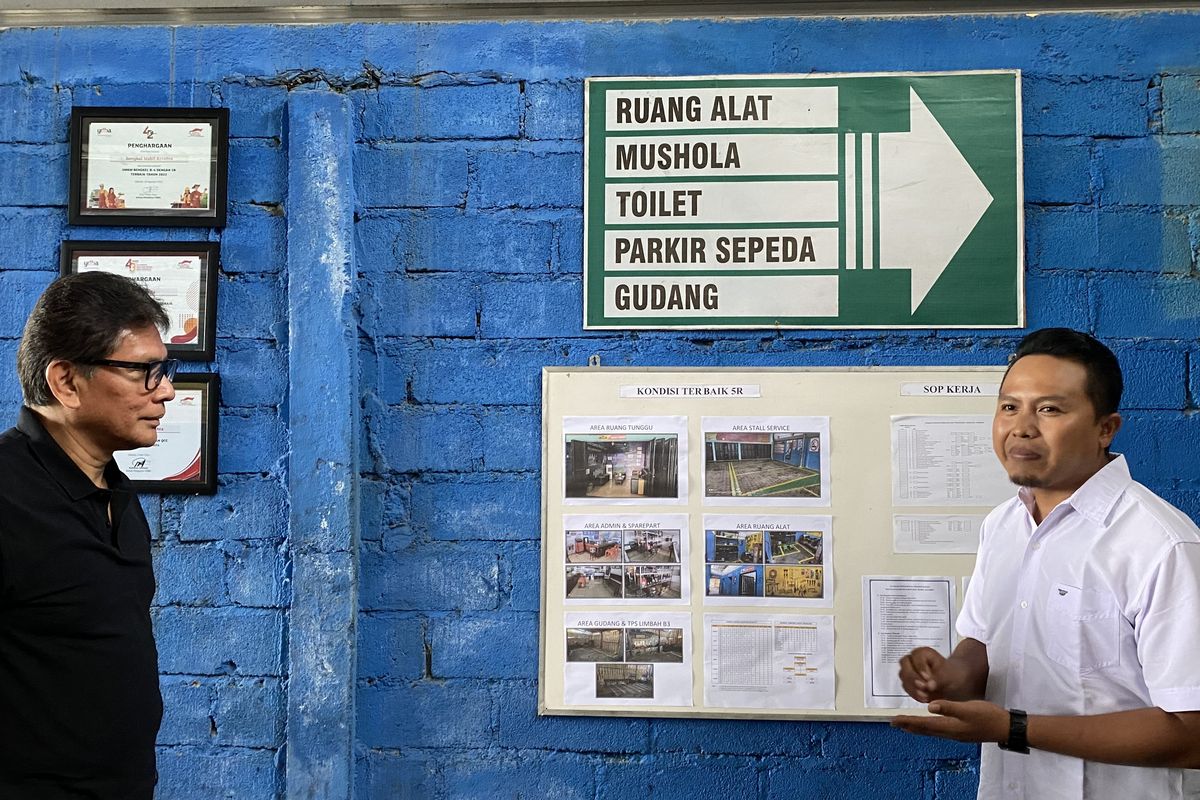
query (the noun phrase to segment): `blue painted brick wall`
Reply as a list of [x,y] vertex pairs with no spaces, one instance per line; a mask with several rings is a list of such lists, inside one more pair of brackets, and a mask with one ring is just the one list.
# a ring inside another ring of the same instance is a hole
[[[1108,337],[1127,365],[1131,423],[1119,442],[1150,484],[1197,509],[1195,482],[1178,476],[1200,379],[1192,376],[1200,299],[1194,296],[1198,219],[1194,176],[1200,157],[1188,135],[1200,129],[1200,96],[1192,54],[1179,45],[1181,31],[1200,30],[1200,17],[1189,15],[795,21],[459,26],[429,38],[419,67],[443,68],[438,87],[402,85],[355,98],[362,113],[356,157],[363,317],[369,480],[405,488],[391,500],[381,491],[380,536],[364,530],[361,648],[373,667],[360,673],[360,789],[372,797],[580,796],[725,797],[733,785],[747,797],[967,798],[977,782],[976,748],[903,737],[878,725],[537,718],[533,613],[537,609],[540,367],[583,364],[592,352],[614,365],[809,365],[1002,363],[1018,332],[618,334],[581,331],[582,80],[590,75],[1004,68],[1023,70],[1028,314],[1030,326],[1070,325]],[[514,134],[491,69],[522,85],[522,119]],[[458,154],[403,192],[432,140]],[[454,706],[445,730],[432,730],[422,713],[432,701]],[[445,82],[459,81],[456,111],[443,106]],[[397,661],[390,665],[375,637],[386,636]],[[472,129],[456,121],[497,115]],[[389,519],[402,521],[389,550]],[[423,601],[402,585],[416,577]],[[466,577],[451,585],[438,568]]]
[[[0,265],[0,416],[11,421],[21,398],[11,370],[21,326],[35,298],[57,272],[59,243],[64,239],[219,239],[223,248],[216,360],[211,364],[188,363],[184,370],[217,370],[225,380],[221,417],[220,493],[214,497],[146,496],[142,501],[153,530],[158,586],[152,611],[158,637],[166,712],[159,738],[160,798],[271,798],[283,791],[283,772],[278,759],[283,740],[288,555],[284,547],[287,501],[281,467],[288,448],[279,410],[286,404],[286,348],[283,213],[285,164],[281,117],[287,92],[283,86],[255,85],[233,72],[206,80],[179,79],[193,55],[171,44],[176,35],[167,28],[79,29],[63,30],[0,30],[0,155],[7,167],[0,188],[0,222],[6,238]],[[229,105],[232,109],[229,225],[221,231],[113,227],[71,228],[66,224],[67,121],[72,105]]]
[[[160,738],[160,798],[268,798],[282,794],[290,563],[286,461],[294,431],[287,430],[287,133],[283,121],[290,90],[310,81],[350,94],[355,126],[354,175],[363,399],[357,795],[370,798],[591,797],[632,793],[657,798],[714,796],[712,787],[738,786],[744,797],[885,797],[957,800],[971,796],[977,776],[974,748],[902,737],[878,725],[536,717],[541,366],[582,364],[595,352],[609,364],[709,366],[1001,363],[1018,331],[623,334],[581,331],[582,84],[587,76],[996,68],[1023,70],[1028,318],[1031,326],[1071,324],[1112,341],[1128,370],[1128,424],[1118,440],[1143,480],[1193,514],[1200,514],[1200,478],[1186,468],[1200,438],[1196,260],[1200,245],[1200,67],[1192,45],[1200,35],[1200,13],[612,22],[557,22],[28,30],[0,30],[0,156],[9,169],[0,187],[0,357],[11,365],[23,321],[36,294],[53,277],[62,238],[217,238],[223,251],[216,370],[222,374],[220,492],[214,497],[146,497],[161,585],[154,603],[167,712]],[[221,105],[231,108],[230,215],[224,231],[73,229],[66,225],[66,119],[72,104]],[[0,413],[11,419],[20,400],[8,370],[0,380]]]

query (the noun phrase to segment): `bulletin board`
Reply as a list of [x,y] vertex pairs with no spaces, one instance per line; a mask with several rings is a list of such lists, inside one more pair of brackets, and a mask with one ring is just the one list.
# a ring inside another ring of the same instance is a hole
[[990,427],[1003,367],[735,368],[548,368],[543,371],[542,552],[539,714],[886,720],[918,705],[897,690],[895,659],[914,645],[925,643],[947,652],[957,643],[952,628],[973,564],[982,516],[1014,492],[991,450]]

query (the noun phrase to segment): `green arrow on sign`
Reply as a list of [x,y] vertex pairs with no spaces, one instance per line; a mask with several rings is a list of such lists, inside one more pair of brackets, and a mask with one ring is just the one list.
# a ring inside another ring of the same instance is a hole
[[799,78],[593,79],[588,82],[585,163],[585,326],[590,328],[843,327],[1001,327],[1022,325],[1018,77],[1016,72],[923,75],[823,76]]

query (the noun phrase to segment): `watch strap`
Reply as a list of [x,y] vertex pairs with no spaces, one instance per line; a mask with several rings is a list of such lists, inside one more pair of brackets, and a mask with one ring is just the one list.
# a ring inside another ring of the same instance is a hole
[[1006,742],[998,743],[1001,749],[1011,752],[1025,754],[1029,753],[1027,730],[1028,721],[1026,712],[1019,709],[1010,709],[1009,734]]

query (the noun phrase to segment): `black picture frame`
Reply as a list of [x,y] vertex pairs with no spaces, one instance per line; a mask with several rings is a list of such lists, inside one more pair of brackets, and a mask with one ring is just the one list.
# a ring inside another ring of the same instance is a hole
[[[162,476],[154,463],[153,454],[144,452],[153,448],[114,453],[114,457],[137,491],[143,493],[214,495],[217,487],[217,457],[220,396],[220,381],[218,373],[178,372],[172,382],[177,396],[167,404],[168,414],[164,422],[170,419],[173,403],[194,403],[194,398],[198,396],[200,405],[200,430],[195,432],[196,456],[191,464],[169,476]],[[161,430],[156,448],[164,442],[164,434]],[[176,460],[175,464],[184,463]]]
[[[70,171],[68,199],[68,220],[71,225],[129,225],[207,227],[220,228],[226,224],[228,175],[229,109],[220,108],[73,107],[70,119]],[[199,165],[204,153],[193,153],[192,161],[171,161],[172,153],[184,152],[192,138],[205,138],[205,125],[211,125],[207,171]],[[131,162],[116,156],[133,152],[141,155]],[[122,183],[119,193],[113,177]]]
[[[186,361],[212,361],[215,356],[217,301],[217,279],[220,263],[220,245],[216,241],[124,241],[66,240],[60,246],[60,273],[64,276],[83,271],[99,270],[129,277],[139,282],[165,306],[172,326],[163,336],[169,356]],[[196,280],[185,285],[186,274],[172,275],[163,259],[178,259],[179,271],[192,269],[184,263],[195,258]],[[158,268],[159,276],[151,274]],[[147,280],[156,277],[167,280]],[[123,259],[124,265],[115,264]]]

